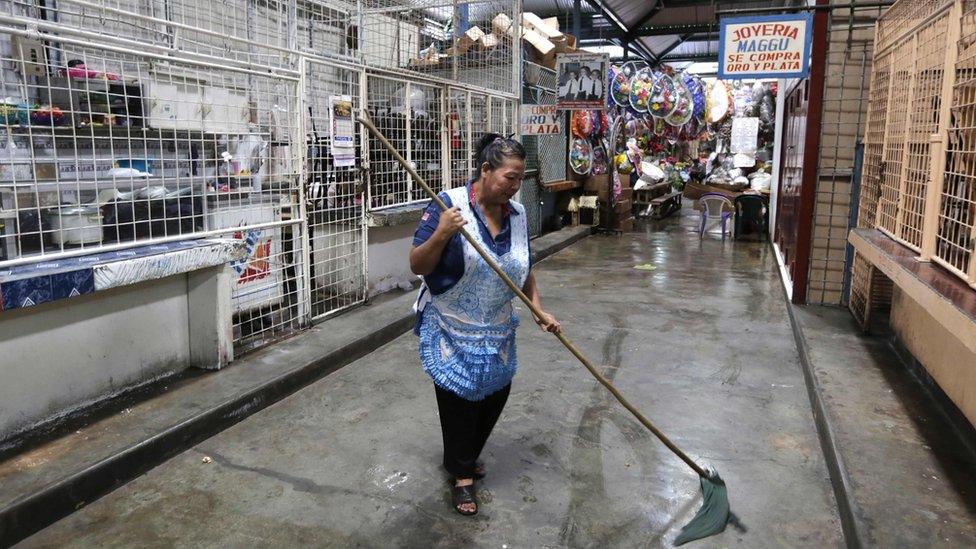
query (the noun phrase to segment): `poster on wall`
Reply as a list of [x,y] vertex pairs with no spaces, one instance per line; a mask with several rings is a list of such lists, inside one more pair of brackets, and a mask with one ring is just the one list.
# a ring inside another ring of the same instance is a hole
[[563,117],[555,105],[522,104],[520,107],[520,131],[521,135],[558,135],[562,133],[562,126],[561,121]]
[[812,13],[800,14],[776,15],[750,17],[722,18],[720,24],[718,79],[803,78],[808,76],[810,52],[812,40]]
[[347,167],[355,165],[355,143],[354,139],[355,125],[353,118],[353,106],[351,96],[330,96],[329,99],[331,151],[335,167]]
[[733,119],[730,138],[730,151],[735,154],[756,155],[758,144],[759,117],[738,117]]
[[608,54],[584,53],[564,53],[556,55],[557,89],[557,99],[556,108],[564,110],[571,109],[600,109],[604,106],[607,89],[607,78],[609,59]]

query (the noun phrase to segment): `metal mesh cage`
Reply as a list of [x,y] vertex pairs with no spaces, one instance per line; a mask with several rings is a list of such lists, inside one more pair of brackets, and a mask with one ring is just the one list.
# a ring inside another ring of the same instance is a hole
[[[544,183],[566,180],[567,174],[568,139],[565,132],[558,135],[547,135],[539,136],[538,143],[539,169],[540,181]],[[539,104],[555,104],[555,91],[539,88]]]
[[539,236],[541,232],[542,219],[541,212],[541,190],[536,176],[526,177],[522,184],[520,200],[526,210],[529,235],[532,238]]
[[976,202],[976,128],[976,6],[970,6],[962,20],[961,38],[958,44],[957,61],[955,65],[955,83],[951,100],[952,124],[949,130],[946,151],[948,159],[944,184],[941,194],[938,218],[938,234],[935,256],[943,265],[960,275],[968,275],[970,282],[976,282]]
[[[355,166],[335,167],[328,129],[332,115],[331,96],[346,96],[351,100],[353,109],[359,108],[361,102],[360,89],[361,72],[308,60],[305,71],[307,127],[311,132],[307,154],[306,200],[305,205],[308,230],[308,281],[310,293],[310,314],[316,318],[336,312],[362,301],[365,297],[365,266],[366,240],[364,216],[365,201],[363,183],[360,172]],[[358,155],[362,148],[353,147]]]
[[0,118],[6,131],[0,142],[0,268],[173,241],[221,237],[244,241],[247,257],[233,263],[234,337],[238,350],[253,349],[366,298],[366,210],[427,199],[356,129],[352,166],[336,167],[330,137],[335,114],[328,100],[348,95],[354,112],[364,108],[396,139],[411,162],[436,189],[464,182],[471,172],[471,143],[479,132],[513,133],[519,64],[518,0],[392,2],[388,1],[248,0],[63,0],[43,3],[0,1]]
[[[558,135],[551,135],[533,136],[530,142],[534,147],[534,160],[533,167],[538,170],[538,182],[543,183],[566,180],[566,158],[568,147],[565,133]],[[524,63],[524,84],[522,92],[523,102],[529,104],[553,105],[557,102],[555,93],[556,79],[555,71],[533,63]]]
[[407,3],[394,0],[363,0],[361,15],[360,49],[366,65],[400,72],[407,71],[429,79],[470,84],[490,90],[512,93],[517,81],[516,73],[518,49],[513,46],[519,28],[513,22],[518,16],[519,3],[512,0],[497,0],[466,2],[446,2],[442,0],[420,0]]
[[849,303],[849,307],[854,317],[866,332],[870,327],[872,313],[876,310],[889,309],[892,303],[893,289],[892,281],[857,253],[853,260],[853,271],[852,290]]
[[972,285],[976,285],[976,262],[973,251],[976,240],[976,140],[971,137],[976,130],[976,95],[973,76],[976,72],[976,3],[969,1],[942,2],[901,0],[879,19],[867,128],[863,186],[858,223],[864,227],[876,227],[920,254],[921,259],[935,261]]

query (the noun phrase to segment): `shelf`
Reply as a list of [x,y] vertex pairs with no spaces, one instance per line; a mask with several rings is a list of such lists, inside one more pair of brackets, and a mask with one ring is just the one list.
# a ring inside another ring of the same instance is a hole
[[57,192],[80,191],[116,189],[121,190],[130,190],[153,186],[167,186],[176,187],[202,184],[211,179],[201,176],[192,177],[156,178],[131,178],[99,179],[68,181],[8,182],[0,182],[0,190],[12,190],[18,192],[30,191],[45,192]]
[[[175,188],[190,186],[201,186],[214,180],[214,177],[204,176],[185,176],[179,177],[96,179],[71,181],[1,182],[0,191],[15,192],[41,192],[98,191],[111,189],[130,190],[156,186]],[[282,189],[283,184],[293,186],[293,178],[281,177],[265,177],[263,184],[264,190],[298,190],[286,187]],[[248,187],[246,193],[250,193],[250,182],[251,176],[230,176],[231,181],[240,181],[243,186]],[[208,190],[208,195],[222,196],[230,193]]]
[[373,210],[368,213],[367,220],[369,227],[390,227],[411,224],[415,224],[420,221],[423,212],[428,205],[428,201],[421,201],[415,203],[403,205],[388,207],[378,210]]
[[16,135],[66,135],[89,138],[96,137],[101,138],[116,137],[120,138],[133,137],[161,137],[219,135],[242,135],[246,134],[271,136],[269,131],[216,132],[204,130],[171,129],[147,127],[117,126],[87,126],[83,127],[63,126],[37,125],[33,126],[5,126]]
[[557,192],[575,189],[581,187],[581,183],[579,181],[565,180],[563,181],[559,181],[541,184],[541,187],[545,190],[551,192]]

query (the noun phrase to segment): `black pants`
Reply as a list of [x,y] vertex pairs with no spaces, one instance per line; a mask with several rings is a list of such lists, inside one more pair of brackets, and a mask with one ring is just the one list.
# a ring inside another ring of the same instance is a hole
[[511,388],[510,384],[480,401],[468,401],[450,391],[435,386],[444,446],[444,466],[448,472],[458,478],[472,478],[476,462],[507,400]]

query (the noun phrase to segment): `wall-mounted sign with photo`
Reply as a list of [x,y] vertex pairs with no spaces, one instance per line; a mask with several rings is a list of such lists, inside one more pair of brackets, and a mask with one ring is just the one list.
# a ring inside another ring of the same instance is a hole
[[565,53],[556,55],[557,86],[557,108],[565,110],[570,109],[600,109],[605,105],[607,89],[607,78],[609,62],[609,56],[605,54],[587,53]]

